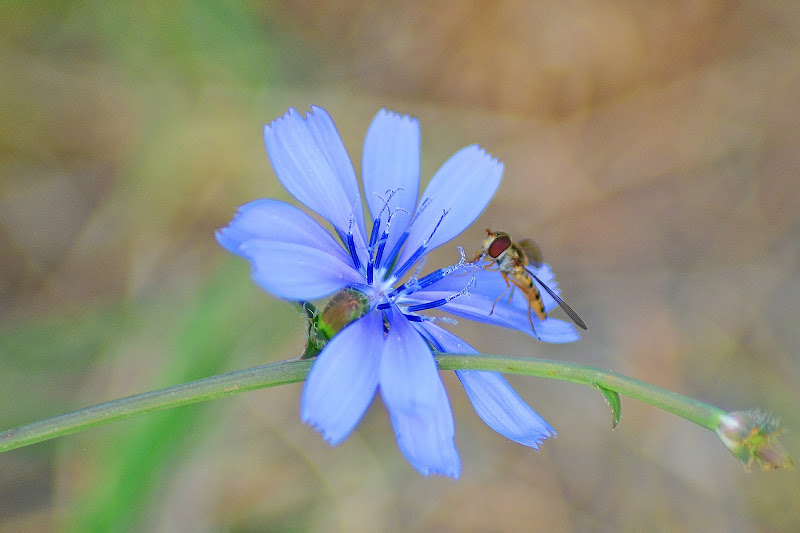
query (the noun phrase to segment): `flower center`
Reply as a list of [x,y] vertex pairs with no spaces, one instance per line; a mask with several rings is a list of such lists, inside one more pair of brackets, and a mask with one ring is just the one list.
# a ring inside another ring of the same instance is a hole
[[[433,237],[450,210],[445,210],[428,236],[402,265],[395,269],[395,264],[410,235],[413,226],[431,202],[430,198],[424,199],[402,234],[387,255],[386,246],[389,241],[391,224],[394,217],[398,212],[407,212],[401,208],[391,208],[390,203],[393,196],[402,189],[386,190],[386,198],[380,197],[383,202],[383,208],[374,219],[367,246],[367,258],[365,266],[358,255],[353,234],[355,215],[351,216],[351,223],[345,240],[356,269],[363,273],[371,290],[370,300],[377,303],[376,307],[381,310],[386,310],[393,306],[398,306],[409,320],[416,321],[431,320],[435,318],[416,315],[417,312],[442,306],[460,296],[468,296],[468,290],[475,283],[474,276],[469,279],[462,290],[442,298],[421,303],[411,304],[407,301],[411,295],[441,280],[454,272],[467,270],[471,264],[466,262],[464,250],[459,247],[461,257],[458,263],[435,271],[421,278],[419,276],[424,256]],[[397,287],[393,286],[417,263],[419,264],[409,280]]]
[[454,273],[466,270],[470,265],[466,261],[464,250],[459,247],[461,257],[458,263],[432,272],[419,279],[418,275],[421,265],[409,280],[395,288],[390,287],[397,278],[393,276],[382,290],[392,289],[381,293],[386,300],[377,305],[378,309],[387,309],[393,305],[403,308],[405,316],[411,320],[420,321],[431,317],[421,317],[413,313],[442,306],[460,296],[468,296],[470,287],[475,283],[474,276],[469,279],[462,290],[442,298],[422,303],[408,305],[403,302],[413,294],[428,287]]

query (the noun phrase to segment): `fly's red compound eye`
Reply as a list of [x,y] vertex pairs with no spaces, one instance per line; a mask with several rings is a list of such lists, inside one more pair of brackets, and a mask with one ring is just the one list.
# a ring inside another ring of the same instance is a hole
[[487,252],[489,256],[495,259],[507,249],[511,246],[511,238],[507,235],[497,235],[492,241],[489,245]]

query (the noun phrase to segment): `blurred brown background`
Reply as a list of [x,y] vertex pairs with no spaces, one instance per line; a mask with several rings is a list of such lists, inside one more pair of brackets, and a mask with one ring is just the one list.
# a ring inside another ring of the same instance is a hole
[[[333,115],[358,170],[364,133],[374,113],[383,106],[419,117],[423,136],[423,181],[465,144],[479,143],[506,163],[505,179],[488,211],[455,244],[477,249],[485,226],[536,239],[559,277],[565,298],[590,325],[581,342],[563,346],[540,344],[521,334],[462,323],[454,329],[483,352],[563,359],[612,369],[729,409],[764,407],[780,417],[788,431],[781,439],[796,460],[800,455],[800,329],[800,150],[800,5],[795,1],[560,2],[259,3],[231,1],[160,5],[132,2],[4,2],[0,7],[0,422],[0,430],[114,398],[299,354],[303,343],[303,317],[251,284],[246,262],[228,256],[212,238],[241,204],[258,197],[287,197],[272,173],[261,139],[261,126],[292,107],[323,106]],[[446,375],[464,470],[460,481],[421,477],[402,459],[380,400],[345,444],[332,449],[298,419],[299,383],[106,426],[0,455],[0,530],[7,531],[521,531],[790,531],[800,528],[800,482],[796,471],[747,473],[709,431],[624,397],[622,424],[613,433],[605,401],[591,388],[512,375],[516,388],[560,433],[537,453],[503,439],[478,420],[454,376]],[[442,263],[453,259],[454,249],[450,245],[437,252]]]

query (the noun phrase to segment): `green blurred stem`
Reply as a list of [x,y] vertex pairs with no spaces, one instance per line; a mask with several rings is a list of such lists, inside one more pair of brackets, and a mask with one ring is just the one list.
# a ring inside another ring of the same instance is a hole
[[[256,389],[303,381],[306,377],[313,360],[288,360],[237,371],[103,403],[8,430],[0,434],[0,451],[10,450],[115,421],[180,406],[214,399]],[[496,356],[480,354],[450,354],[436,353],[436,360],[441,370],[484,370],[541,377],[601,387],[642,401],[677,415],[711,430],[715,430],[725,412],[718,408],[681,395],[613,372],[578,364],[530,358]]]
[[487,370],[510,374],[527,375],[601,387],[644,402],[693,422],[714,432],[720,423],[720,418],[726,414],[724,410],[677,393],[610,371],[574,363],[539,359],[471,354],[451,354],[439,353],[436,357],[440,370]]

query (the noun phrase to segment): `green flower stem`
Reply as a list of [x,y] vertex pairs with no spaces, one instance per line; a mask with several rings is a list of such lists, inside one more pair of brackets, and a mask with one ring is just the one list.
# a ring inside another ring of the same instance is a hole
[[[180,406],[209,400],[252,390],[301,381],[305,379],[312,364],[312,360],[288,360],[237,371],[99,404],[69,413],[8,430],[0,434],[0,452],[10,450],[115,421]],[[687,419],[711,430],[715,430],[725,412],[715,407],[616,373],[578,364],[528,358],[495,356],[480,354],[448,354],[436,353],[436,360],[441,370],[485,370],[542,377],[600,387],[635,398]]]
[[111,422],[175,407],[201,402],[248,391],[290,383],[298,382],[304,380],[311,366],[312,360],[287,360],[236,371],[103,403],[8,430],[0,434],[0,452],[21,447]]
[[548,378],[604,388],[644,402],[686,419],[712,431],[716,430],[725,411],[716,407],[665,389],[610,371],[574,363],[549,360],[487,355],[438,353],[436,357],[440,370],[484,370],[495,371],[507,374],[516,374]]

